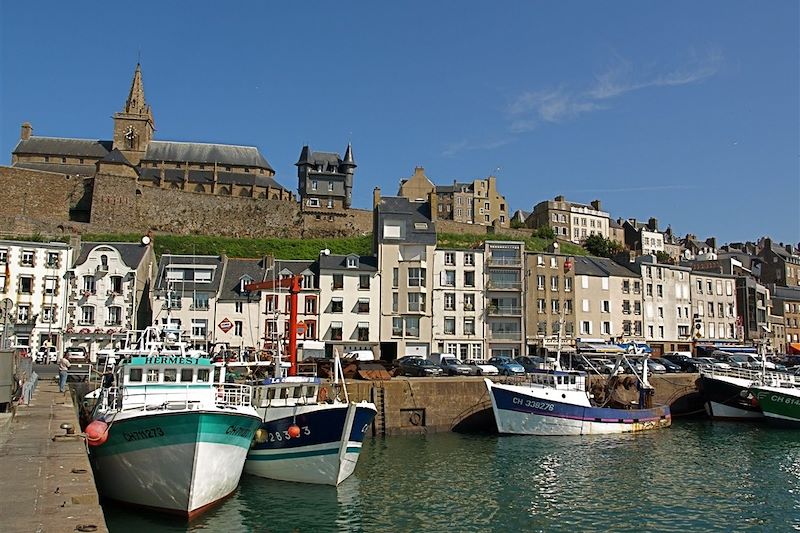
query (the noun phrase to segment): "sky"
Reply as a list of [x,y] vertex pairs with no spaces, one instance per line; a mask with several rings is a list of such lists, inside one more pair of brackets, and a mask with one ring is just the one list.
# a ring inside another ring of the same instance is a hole
[[400,180],[411,176],[419,165],[436,185],[495,176],[512,213],[560,195],[580,204],[598,199],[612,218],[658,219],[659,228],[735,243],[770,236],[776,241],[800,242],[800,3],[795,0],[560,1],[258,2],[53,2],[0,0],[0,164],[8,165],[23,121],[32,122],[34,135],[111,139],[113,113],[122,110],[137,61],[141,61],[146,99],[154,111],[157,140],[212,142],[256,146],[275,169],[277,182],[296,192],[296,163],[302,147],[342,154],[350,141],[357,161],[352,206],[369,209],[375,186],[386,196],[397,195]]

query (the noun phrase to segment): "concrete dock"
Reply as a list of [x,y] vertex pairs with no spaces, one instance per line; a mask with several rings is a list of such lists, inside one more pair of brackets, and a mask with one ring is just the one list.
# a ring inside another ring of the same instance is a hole
[[100,504],[83,439],[75,435],[67,436],[65,430],[59,427],[64,423],[71,424],[77,434],[80,430],[71,395],[59,393],[57,384],[49,380],[40,380],[29,405],[18,405],[14,416],[7,414],[0,415],[0,463],[0,529],[5,533],[108,531]]

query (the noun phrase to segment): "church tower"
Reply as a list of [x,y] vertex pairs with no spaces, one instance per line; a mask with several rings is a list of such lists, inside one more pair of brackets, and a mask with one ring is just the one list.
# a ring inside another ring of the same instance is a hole
[[137,63],[130,91],[123,111],[114,114],[114,127],[113,148],[122,152],[131,164],[137,165],[144,155],[153,136],[154,124],[151,108],[145,101],[140,64]]

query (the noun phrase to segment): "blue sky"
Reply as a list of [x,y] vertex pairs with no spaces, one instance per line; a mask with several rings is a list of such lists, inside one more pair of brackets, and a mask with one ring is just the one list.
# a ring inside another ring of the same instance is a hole
[[296,191],[296,161],[304,143],[316,150],[341,152],[352,141],[357,163],[353,206],[368,208],[376,185],[384,195],[396,195],[399,182],[421,165],[436,184],[495,176],[512,210],[525,209],[559,194],[582,204],[598,198],[613,218],[657,218],[662,229],[669,225],[680,235],[716,236],[720,242],[754,240],[766,235],[787,243],[800,241],[800,4],[794,0],[751,1],[367,2],[11,2],[0,3],[0,164],[8,164],[23,121],[31,121],[35,135],[109,139],[112,132],[111,115],[123,106],[137,59],[141,58],[146,97],[154,112],[158,139],[256,145],[276,170],[279,183]]

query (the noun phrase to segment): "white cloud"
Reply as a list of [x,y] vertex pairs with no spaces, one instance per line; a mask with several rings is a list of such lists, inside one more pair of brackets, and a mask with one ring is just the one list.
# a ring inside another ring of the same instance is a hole
[[473,141],[463,140],[453,143],[448,144],[441,153],[442,156],[447,157],[452,157],[461,152],[479,150],[489,150],[506,145],[513,141],[511,137],[480,141]]

